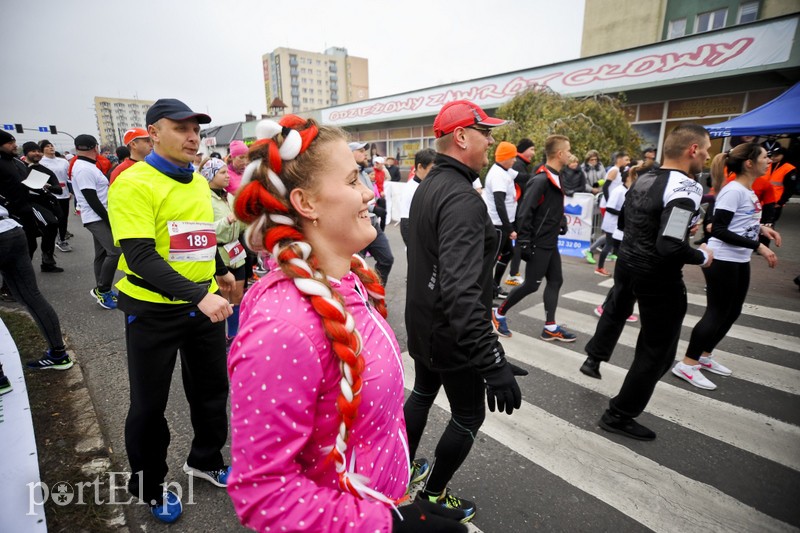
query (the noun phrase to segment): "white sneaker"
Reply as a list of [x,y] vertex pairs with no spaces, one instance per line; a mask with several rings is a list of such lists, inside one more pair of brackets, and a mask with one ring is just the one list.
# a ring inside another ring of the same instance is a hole
[[687,365],[679,361],[672,369],[672,373],[676,376],[686,381],[699,388],[707,390],[712,390],[716,389],[716,385],[706,378],[700,371],[702,365]]
[[700,356],[699,362],[703,369],[719,375],[725,376],[729,376],[733,373],[731,370],[717,362],[713,357],[713,355],[708,356]]

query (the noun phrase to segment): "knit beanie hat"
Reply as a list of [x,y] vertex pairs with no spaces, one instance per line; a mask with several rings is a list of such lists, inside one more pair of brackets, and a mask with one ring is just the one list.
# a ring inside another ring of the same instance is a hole
[[23,154],[27,154],[32,151],[39,151],[41,150],[37,142],[29,141],[23,144],[22,150]]
[[517,150],[513,144],[506,141],[504,141],[499,143],[496,149],[495,154],[495,161],[506,161],[514,158],[517,154]]
[[523,153],[529,148],[536,145],[531,139],[527,138],[522,138],[516,146],[517,153]]
[[240,155],[247,154],[249,150],[247,146],[243,141],[235,140],[230,143],[229,149],[229,153],[231,157],[236,157]]
[[207,179],[208,183],[212,181],[214,177],[220,169],[226,166],[223,160],[214,158],[210,158],[204,165],[200,171],[200,174]]
[[16,140],[14,136],[4,130],[0,130],[0,145],[2,145]]

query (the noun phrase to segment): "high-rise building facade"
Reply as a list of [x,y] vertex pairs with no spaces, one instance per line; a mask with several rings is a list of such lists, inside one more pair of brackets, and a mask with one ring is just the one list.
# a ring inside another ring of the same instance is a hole
[[147,100],[100,97],[95,97],[94,100],[100,146],[114,148],[123,144],[124,132],[133,127],[145,127],[145,119],[146,111],[155,102]]
[[800,2],[796,0],[717,0],[710,2],[703,0],[586,0],[585,6],[581,50],[581,57],[594,56],[647,45],[667,40],[786,15],[800,11]]
[[323,53],[318,53],[287,48],[278,48],[262,56],[266,103],[268,108],[276,97],[287,105],[286,112],[295,113],[369,99],[368,60],[360,57],[350,56],[345,48],[331,47]]

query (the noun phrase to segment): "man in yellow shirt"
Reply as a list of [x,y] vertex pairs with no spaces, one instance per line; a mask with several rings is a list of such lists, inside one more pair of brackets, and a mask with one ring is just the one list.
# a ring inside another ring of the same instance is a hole
[[221,451],[227,437],[227,381],[224,319],[232,313],[231,304],[217,293],[219,287],[233,286],[234,280],[218,257],[209,188],[205,179],[194,171],[191,162],[199,149],[199,125],[212,121],[207,115],[193,112],[186,104],[174,99],[159,99],[146,113],[147,129],[155,149],[140,163],[119,176],[109,191],[109,215],[115,243],[124,251],[118,267],[127,275],[118,284],[118,307],[125,312],[126,339],[130,386],[130,404],[125,427],[126,446],[132,473],[128,491],[149,504],[155,517],[164,522],[175,522],[183,511],[178,494],[162,487],[168,470],[166,459],[170,435],[164,415],[177,354],[181,355],[184,390],[190,406],[194,439],[183,471],[221,487],[226,486],[229,467],[224,464]]

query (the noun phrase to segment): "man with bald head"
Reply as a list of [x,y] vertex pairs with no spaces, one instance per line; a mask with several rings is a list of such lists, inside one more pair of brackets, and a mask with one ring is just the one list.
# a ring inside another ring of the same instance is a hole
[[415,362],[415,379],[413,389],[404,407],[411,458],[415,456],[433,401],[442,386],[448,397],[452,417],[435,450],[435,461],[425,486],[417,497],[461,511],[463,523],[473,518],[476,512],[475,503],[450,495],[446,485],[466,458],[485,418],[485,394],[491,411],[497,410],[510,414],[521,406],[521,394],[515,376],[528,374],[507,361],[490,320],[493,292],[492,270],[497,256],[498,237],[484,202],[471,186],[481,168],[488,164],[487,150],[493,143],[492,128],[505,124],[505,120],[489,117],[478,105],[466,100],[457,100],[444,105],[434,121],[437,156],[432,170],[418,188],[411,203],[408,252],[408,285],[405,312],[409,352]]
[[178,352],[181,357],[184,390],[189,403],[194,437],[183,471],[220,487],[226,487],[229,470],[220,452],[227,438],[227,389],[225,320],[232,312],[232,306],[218,292],[219,286],[232,289],[235,281],[218,257],[210,192],[205,178],[195,172],[191,163],[198,151],[200,125],[212,121],[207,115],[193,112],[185,103],[174,99],[160,99],[146,112],[147,132],[153,144],[153,151],[118,177],[109,193],[109,213],[115,241],[123,250],[119,268],[127,275],[116,284],[119,290],[118,307],[125,312],[126,341],[130,386],[130,404],[125,427],[126,446],[132,474],[128,487],[130,492],[149,504],[154,517],[163,522],[175,522],[183,512],[178,494],[163,486],[168,469],[166,460],[170,436],[165,414],[172,376]]

